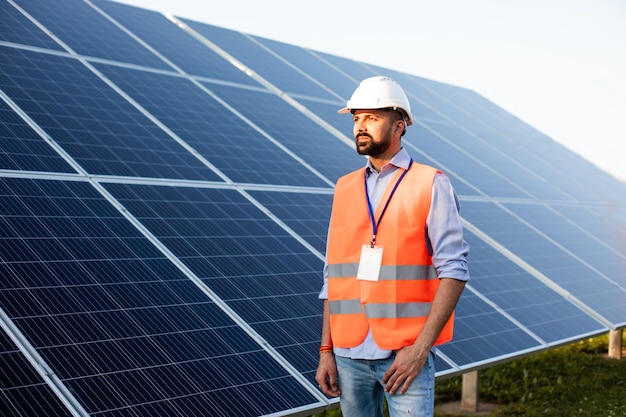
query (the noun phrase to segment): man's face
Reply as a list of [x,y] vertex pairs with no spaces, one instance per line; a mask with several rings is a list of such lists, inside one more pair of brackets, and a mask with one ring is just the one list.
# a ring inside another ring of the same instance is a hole
[[353,131],[357,153],[362,155],[377,156],[386,152],[392,144],[394,123],[400,119],[396,111],[380,110],[372,109],[374,110],[356,110],[353,115],[353,123],[354,121]]

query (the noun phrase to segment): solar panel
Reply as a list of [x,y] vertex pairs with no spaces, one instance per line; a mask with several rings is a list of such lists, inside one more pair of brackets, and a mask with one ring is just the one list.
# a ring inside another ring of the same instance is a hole
[[244,64],[251,68],[262,77],[283,91],[292,95],[299,95],[316,97],[329,100],[340,100],[341,97],[326,89],[322,85],[293,66],[289,64],[277,54],[271,52],[254,42],[244,34],[231,30],[186,19],[180,19],[195,31]]
[[0,88],[39,126],[89,173],[103,175],[132,176],[203,180],[220,180],[219,176],[188,151],[86,67],[75,59],[50,54],[0,46],[4,58],[0,65]]
[[0,335],[0,360],[1,364],[0,393],[0,414],[7,416],[40,415],[64,417],[72,415],[70,411],[53,390],[35,370],[33,366],[4,331]]
[[[105,0],[91,1],[108,16],[128,28],[132,28],[132,34],[140,38],[147,46],[158,49],[158,53],[182,71],[190,75],[212,79],[220,80],[224,82],[255,86],[260,86],[257,82],[242,72],[233,70],[232,64],[225,60],[220,58],[218,54],[209,49],[200,42],[170,23],[165,16],[157,12],[131,7],[117,2]],[[122,62],[135,62],[126,57]]]
[[[315,398],[242,328],[206,295],[88,183],[81,181],[59,181],[1,178],[0,188],[3,202],[2,221],[2,247],[13,251],[3,251],[2,276],[2,309],[34,346],[54,372],[80,401],[89,414],[192,415],[201,413],[211,415],[230,410],[241,415],[267,414],[316,402]],[[262,402],[261,397],[272,393],[273,402]]]
[[[570,218],[568,208],[564,207],[559,212],[549,206],[537,205],[529,207],[513,204],[506,204],[505,206],[524,220],[534,226],[544,234],[547,238],[551,239],[575,257],[621,288],[626,288],[626,277],[623,273],[626,269],[626,257],[620,247],[611,245],[611,238],[610,225],[597,218],[594,226],[605,232],[597,236],[593,233],[582,228]],[[587,216],[592,220],[592,215]]]
[[256,205],[235,190],[224,190],[111,184],[106,186],[112,194],[212,290],[279,352],[283,353],[304,374],[308,374],[312,384],[317,357],[315,348],[319,341],[321,303],[316,296],[322,284],[320,273],[322,261],[275,222],[266,216]]
[[294,45],[287,44],[269,39],[256,36],[252,36],[253,40],[277,54],[291,65],[302,71],[319,82],[325,88],[330,90],[334,96],[340,98],[342,102],[348,99],[351,95],[357,83],[349,74],[343,73],[330,63],[320,58],[320,56],[314,52]]
[[602,330],[603,324],[590,316],[553,289],[547,286],[528,272],[469,231],[466,231],[464,236],[470,245],[472,256],[482,261],[472,265],[472,278],[470,287],[486,298],[495,306],[514,320],[525,329],[547,345],[570,339],[574,339],[584,334],[593,334]]
[[[267,92],[216,85],[206,85],[209,88],[238,110],[244,116],[299,158],[305,164],[321,175],[327,183],[318,185],[327,187],[333,183],[348,170],[362,167],[364,159],[350,150],[345,143],[338,140],[302,112],[294,108],[275,95]],[[323,106],[325,110],[334,109],[336,113],[337,104],[319,103],[311,101],[302,103],[316,115],[323,114],[318,108]],[[293,123],[293,129],[285,129],[284,122],[287,118]]]
[[506,318],[472,291],[465,291],[458,304],[455,319],[455,336],[452,342],[443,345],[437,348],[460,367],[467,368],[472,364],[493,361],[529,350],[541,348],[542,344],[525,331]]
[[16,2],[27,14],[36,20],[73,51],[77,54],[161,69],[168,70],[168,65],[151,52],[131,38],[128,34],[122,31],[85,2],[80,0],[65,0],[61,3],[53,3],[43,0]]
[[[580,300],[583,304],[599,314],[606,322],[622,327],[625,319],[624,314],[626,304],[625,289],[601,274],[596,268],[582,260],[580,256],[564,248],[562,243],[549,238],[541,229],[544,224],[535,224],[519,221],[515,213],[503,206],[488,202],[472,202],[463,203],[463,217],[514,253],[536,270],[541,272],[549,281],[559,286],[563,291]],[[620,262],[621,254],[614,254],[611,258],[615,263]],[[569,225],[568,230],[575,232],[575,225]],[[529,207],[524,207],[525,213],[529,213]]]
[[31,171],[45,171],[61,173],[71,173],[75,172],[67,162],[27,124],[9,106],[5,101],[0,101],[0,111],[2,123],[0,125],[0,169]]
[[109,79],[122,88],[147,111],[167,126],[205,159],[231,180],[235,182],[300,186],[328,186],[330,185],[284,150],[273,144],[256,126],[243,120],[207,92],[185,78],[149,73],[116,67],[97,66]]
[[321,320],[320,289],[333,187],[338,177],[365,164],[365,159],[354,152],[350,119],[336,113],[361,79],[383,73],[398,79],[409,95],[416,120],[403,140],[414,160],[436,166],[448,174],[459,196],[470,252],[471,279],[457,307],[454,341],[439,347],[435,363],[438,377],[459,374],[626,326],[626,255],[626,186],[471,90],[328,54],[191,20],[183,20],[105,0],[21,1],[2,2],[3,24],[0,30],[0,320],[0,358],[3,362],[1,414],[22,416],[255,415],[308,415],[335,404],[318,391],[315,381]]
[[248,193],[297,234],[321,254],[325,254],[326,246],[326,237],[333,195],[329,192],[325,193],[303,193],[250,190]]

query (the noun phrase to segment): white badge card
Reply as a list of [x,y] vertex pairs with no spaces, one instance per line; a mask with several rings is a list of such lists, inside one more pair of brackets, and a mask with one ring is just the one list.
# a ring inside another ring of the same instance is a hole
[[383,248],[377,246],[371,247],[371,245],[363,245],[357,274],[357,280],[378,281],[382,262]]

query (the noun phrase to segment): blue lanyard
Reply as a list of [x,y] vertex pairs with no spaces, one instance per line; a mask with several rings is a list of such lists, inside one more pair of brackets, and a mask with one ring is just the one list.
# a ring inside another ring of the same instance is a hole
[[389,204],[391,199],[399,185],[408,171],[411,167],[413,160],[411,159],[408,167],[400,176],[396,182],[383,208],[377,221],[375,221],[373,209],[370,200],[367,185],[367,178],[364,174],[364,179],[366,199],[368,207],[369,215],[373,230],[373,234],[370,246],[374,247],[376,240],[377,231],[383,216]]

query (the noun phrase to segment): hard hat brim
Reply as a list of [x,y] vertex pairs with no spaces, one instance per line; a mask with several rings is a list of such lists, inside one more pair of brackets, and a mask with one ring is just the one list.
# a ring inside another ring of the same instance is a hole
[[[407,127],[413,124],[413,122],[412,115],[406,113],[406,111],[404,111],[404,113],[407,117],[405,120]],[[336,112],[339,114],[344,114],[351,113],[353,109],[348,107],[345,107],[340,109]]]

